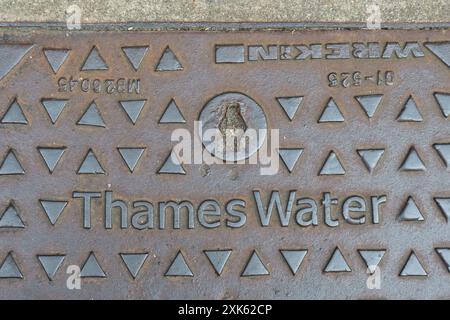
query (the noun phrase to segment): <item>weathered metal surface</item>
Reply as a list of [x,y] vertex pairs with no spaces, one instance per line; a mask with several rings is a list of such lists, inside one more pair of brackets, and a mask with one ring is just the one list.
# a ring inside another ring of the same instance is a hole
[[[0,165],[0,298],[142,298],[146,299],[169,298],[305,298],[448,298],[450,294],[449,274],[450,246],[448,218],[450,211],[450,129],[447,117],[450,112],[450,40],[446,31],[168,32],[86,32],[2,30],[0,49]],[[204,116],[225,133],[229,128],[236,137],[238,129],[279,129],[280,168],[273,175],[261,174],[262,164],[187,164],[176,157],[171,135],[175,129],[184,129],[197,136],[199,128],[193,124]],[[164,208],[168,201],[184,202],[193,209],[191,218],[182,210],[178,228]],[[263,214],[271,198],[280,195],[282,210],[291,205],[290,216],[279,216],[275,208],[270,220]],[[78,266],[81,270],[81,290],[73,276]],[[154,220],[148,219],[152,204]],[[213,97],[225,97],[217,104]],[[216,119],[207,112],[218,112]]]

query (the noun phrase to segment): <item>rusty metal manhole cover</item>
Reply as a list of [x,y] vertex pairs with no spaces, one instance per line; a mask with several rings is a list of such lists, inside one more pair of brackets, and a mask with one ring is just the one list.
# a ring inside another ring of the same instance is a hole
[[449,238],[450,196],[450,38],[444,31],[416,31],[176,32],[109,32],[21,31],[4,29],[0,46],[0,239],[0,298],[282,298],[441,298],[449,296],[450,242]]

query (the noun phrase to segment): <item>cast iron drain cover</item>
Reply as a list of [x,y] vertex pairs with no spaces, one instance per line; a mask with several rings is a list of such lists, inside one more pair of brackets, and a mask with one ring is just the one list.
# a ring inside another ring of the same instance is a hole
[[441,298],[449,296],[450,242],[449,238],[450,190],[450,39],[443,31],[370,31],[222,32],[192,31],[152,32],[84,32],[3,30],[0,48],[0,298],[256,298]]

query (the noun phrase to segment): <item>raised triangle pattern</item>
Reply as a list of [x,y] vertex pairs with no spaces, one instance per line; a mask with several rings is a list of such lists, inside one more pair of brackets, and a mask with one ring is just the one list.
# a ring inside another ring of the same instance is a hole
[[441,158],[444,162],[446,166],[447,170],[450,170],[450,144],[434,144],[433,146],[434,148],[438,153]]
[[328,102],[321,115],[318,122],[320,123],[331,122],[344,122],[345,120],[343,115],[339,108],[333,99],[330,99]]
[[174,151],[172,150],[171,152],[161,167],[158,171],[158,173],[163,174],[186,174],[186,173],[178,157]]
[[398,117],[397,116],[397,121],[404,122],[419,122],[423,121],[422,115],[418,109],[417,105],[413,98],[410,96],[406,102]]
[[425,219],[424,218],[412,197],[410,195],[407,200],[406,204],[402,210],[399,215],[399,220],[402,221],[422,221]]
[[427,169],[426,168],[422,160],[418,154],[414,147],[411,147],[408,153],[400,167],[400,170],[407,171],[424,171]]
[[169,47],[166,47],[157,65],[155,70],[158,71],[176,71],[183,70],[183,67],[174,53]]
[[52,281],[55,275],[62,264],[65,258],[65,255],[38,255],[37,257],[49,280]]
[[351,268],[350,267],[346,261],[342,253],[338,247],[336,247],[333,253],[324,269],[325,274],[326,273],[331,272],[351,272]]
[[303,96],[297,96],[295,97],[280,97],[276,98],[276,99],[288,117],[290,121],[292,121],[294,117],[300,106],[303,99]]
[[386,252],[386,250],[382,249],[384,250],[358,250],[359,253],[361,257],[364,261],[370,273],[373,274],[384,256]]
[[441,110],[441,111],[445,118],[449,118],[448,117],[450,114],[450,93],[443,93],[435,92],[434,95],[435,98]]
[[80,277],[87,277],[102,278],[106,277],[106,275],[99,263],[93,252],[91,252],[89,256],[85,262],[82,268],[80,273]]
[[106,127],[105,123],[101,115],[95,102],[92,102],[88,107],[82,116],[77,123],[79,125],[84,125],[102,127]]
[[159,121],[159,123],[184,123],[186,122],[183,116],[174,100],[172,99],[169,103],[161,117]]
[[92,150],[89,150],[82,163],[78,171],[76,172],[79,174],[104,174],[105,172],[101,165],[100,164]]
[[279,154],[281,159],[285,165],[289,172],[292,172],[295,166],[303,151],[303,149],[299,148],[295,148],[290,149],[286,148],[280,148],[278,151]]
[[62,112],[66,106],[67,102],[67,100],[57,99],[44,99],[43,101],[42,99],[42,104],[44,107],[51,120],[52,124],[55,124]]
[[43,209],[46,214],[52,225],[55,225],[58,219],[63,211],[67,205],[67,201],[62,201],[44,200],[40,200],[40,203]]
[[9,107],[3,116],[1,120],[1,123],[6,124],[28,124],[28,121],[25,116],[21,107],[17,101],[18,100],[14,100]]
[[172,262],[169,268],[165,274],[165,276],[187,276],[192,278],[193,274],[186,261],[181,251],[179,251],[176,256],[174,260]]
[[319,173],[319,175],[341,175],[345,174],[345,170],[335,152],[331,151],[328,156],[323,165]]
[[373,172],[380,159],[384,153],[384,149],[359,149],[357,151],[368,171],[371,173]]
[[15,151],[9,150],[2,163],[0,166],[0,175],[11,175],[24,174],[25,172],[22,166],[18,160],[14,152]]
[[373,117],[380,103],[383,96],[384,95],[367,95],[363,96],[356,96],[355,98],[358,102],[365,112],[369,119]]
[[133,278],[134,279],[136,278],[144,263],[148,256],[148,253],[121,253],[120,255],[127,269]]
[[62,65],[66,60],[69,55],[70,51],[69,49],[44,49],[43,51],[46,58],[50,66],[55,74],[57,73]]
[[450,248],[437,248],[435,249],[438,254],[441,258],[442,260],[445,264],[447,268],[447,271],[450,272]]
[[120,101],[120,104],[130,120],[134,125],[138,119],[141,112],[146,102],[146,100],[127,100],[123,101]]
[[23,276],[16,262],[13,257],[11,252],[10,251],[2,263],[0,267],[0,278],[10,278],[23,279]]
[[94,46],[89,53],[81,69],[82,71],[103,70],[107,70],[108,68],[104,60],[101,56],[97,48],[97,47]]
[[243,277],[250,276],[259,276],[268,275],[270,274],[266,267],[259,256],[256,252],[254,250],[244,269],[241,276]]
[[400,276],[427,276],[427,273],[414,252],[415,251],[412,251],[400,273]]
[[214,269],[216,273],[220,276],[230,256],[232,251],[230,250],[206,250],[204,252]]
[[139,69],[141,63],[148,50],[148,46],[137,46],[133,47],[122,47],[122,50],[135,71]]
[[424,44],[426,48],[427,48],[437,57],[448,67],[450,67],[450,42],[429,42]]
[[437,203],[447,222],[449,222],[450,216],[450,198],[437,197],[435,198],[434,199],[436,203]]
[[57,148],[51,148],[39,147],[38,150],[42,157],[50,173],[54,173],[53,172],[65,151],[65,147]]
[[288,265],[290,269],[294,276],[296,274],[307,253],[307,250],[280,250],[281,253],[283,257]]
[[146,148],[128,148],[122,147],[124,148],[118,148],[118,150],[121,156],[125,162],[130,172],[133,172],[143,153],[145,149]]
[[11,202],[2,214],[0,218],[0,228],[18,228],[22,229],[26,227],[25,226],[17,210]]
[[0,44],[0,80],[2,80],[15,66],[19,64],[22,59],[33,46],[29,44]]

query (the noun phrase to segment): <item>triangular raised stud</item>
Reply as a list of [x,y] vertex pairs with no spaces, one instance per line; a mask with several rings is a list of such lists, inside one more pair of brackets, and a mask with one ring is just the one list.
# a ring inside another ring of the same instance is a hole
[[447,170],[449,171],[450,169],[450,144],[434,144],[433,146],[441,158],[443,160]]
[[160,118],[159,123],[185,123],[186,121],[183,116],[173,98],[169,103],[165,110]]
[[29,44],[0,44],[0,81],[17,65],[18,65],[23,58],[29,51],[33,46]]
[[13,203],[14,202],[10,202],[10,203],[0,217],[0,228],[17,228],[21,229],[25,228],[24,222],[22,220],[16,208]]
[[174,260],[172,262],[169,268],[165,274],[165,276],[177,276],[190,277],[194,276],[184,257],[180,250],[176,256]]
[[104,174],[105,172],[104,170],[97,159],[97,158],[93,152],[92,149],[89,149],[80,167],[77,172],[79,174]]
[[120,253],[120,255],[126,267],[130,274],[133,278],[134,279],[136,278],[144,263],[148,256],[148,255],[147,251],[146,253]]
[[340,161],[338,157],[334,151],[331,151],[328,156],[323,165],[319,173],[319,175],[343,175],[345,174],[345,170]]
[[361,158],[368,171],[371,173],[373,172],[380,159],[384,152],[384,149],[358,149],[357,152]]
[[101,127],[106,127],[105,123],[97,106],[95,102],[92,102],[85,111],[77,123],[79,125],[83,125]]
[[39,200],[40,203],[43,209],[52,225],[55,225],[58,219],[63,211],[67,205],[68,201],[43,200]]
[[178,157],[174,151],[172,150],[168,157],[166,159],[161,167],[158,171],[159,174],[182,174],[182,175],[186,174],[186,173]]
[[323,271],[323,272],[327,273],[332,272],[351,272],[351,268],[350,267],[346,261],[342,253],[338,247],[336,247],[328,262]]
[[433,199],[435,200],[435,201],[439,207],[445,218],[447,223],[449,222],[450,218],[450,197],[445,198],[443,197],[437,197]]
[[411,95],[407,100],[397,119],[397,121],[404,122],[419,122],[423,121],[422,115],[421,114],[414,99],[413,99]]
[[132,123],[135,124],[138,119],[143,108],[146,102],[146,100],[125,100],[123,101],[119,101],[123,109]]
[[52,124],[55,124],[62,112],[66,106],[68,100],[58,99],[43,99],[41,102],[50,118]]
[[422,160],[413,146],[409,150],[407,155],[401,165],[399,169],[403,171],[424,171],[427,169],[426,168]]
[[49,280],[52,281],[56,273],[62,264],[65,258],[65,255],[38,255],[37,257]]
[[149,47],[147,46],[134,46],[132,47],[122,47],[122,51],[123,51],[134,70],[137,71],[139,68],[141,63],[147,52]]
[[56,74],[69,55],[70,51],[70,49],[43,49],[43,52],[47,60],[47,61],[55,74]]
[[307,250],[280,250],[280,252],[288,265],[293,275],[295,275],[297,272],[305,257],[307,253]]
[[414,200],[411,196],[409,196],[405,205],[400,213],[398,217],[400,221],[423,221],[424,219],[423,215],[422,214],[416,204]]
[[242,277],[253,276],[261,276],[268,275],[270,274],[268,270],[255,250],[253,252],[244,269],[241,275]]
[[66,147],[38,147],[38,150],[46,165],[50,173],[54,173],[53,172],[65,151]]
[[318,121],[319,123],[334,122],[344,122],[345,120],[343,115],[339,108],[335,102],[332,98],[330,98],[321,115]]
[[278,151],[279,154],[281,159],[290,173],[292,172],[295,166],[303,151],[303,149],[301,148],[280,148]]
[[89,53],[81,68],[81,71],[105,70],[109,69],[104,60],[101,56],[97,48],[97,47],[94,46]]
[[375,273],[376,269],[384,256],[386,252],[385,248],[380,250],[358,250],[359,253],[361,257],[364,261],[367,267],[370,274],[371,274]]
[[121,156],[128,168],[130,172],[133,172],[143,153],[145,149],[146,148],[139,148],[123,147],[119,147],[118,150]]
[[16,99],[10,104],[10,106],[9,107],[3,116],[0,122],[0,123],[5,124],[22,124],[27,125],[28,121],[24,114],[22,109]]
[[400,276],[426,276],[428,275],[426,271],[419,260],[414,251],[411,251],[411,252],[407,260],[400,273]]
[[435,92],[434,95],[435,98],[441,110],[441,111],[445,118],[449,118],[448,117],[450,114],[450,93],[445,93]]
[[204,252],[214,269],[217,274],[217,275],[221,275],[226,263],[228,260],[231,254],[232,250],[205,250]]
[[20,175],[25,173],[25,172],[22,166],[18,160],[16,156],[14,150],[10,149],[0,165],[0,175]]
[[294,97],[277,97],[276,99],[279,104],[289,119],[291,121],[292,121],[294,117],[300,106],[303,99],[303,96],[296,96]]
[[176,56],[173,52],[169,47],[166,47],[155,69],[155,71],[178,71],[183,70],[183,67]]
[[442,260],[445,264],[448,272],[450,272],[450,248],[435,248],[435,250],[438,254]]
[[450,67],[450,42],[428,42],[424,44],[426,48],[427,48],[448,67]]
[[355,98],[363,109],[369,119],[373,117],[382,99],[383,95],[382,95],[376,94],[378,95],[373,95],[355,96]]
[[17,264],[12,255],[12,252],[9,252],[4,260],[0,266],[0,278],[22,279],[23,279],[23,275],[20,270]]
[[93,252],[90,252],[89,256],[83,265],[82,269],[81,267],[80,277],[106,278],[106,275],[99,263]]

